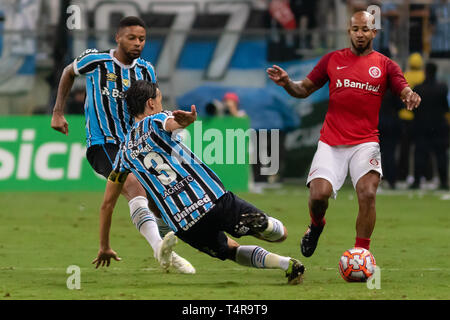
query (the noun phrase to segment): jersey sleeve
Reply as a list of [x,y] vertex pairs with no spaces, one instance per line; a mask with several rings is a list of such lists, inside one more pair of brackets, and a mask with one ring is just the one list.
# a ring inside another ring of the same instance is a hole
[[110,58],[108,53],[100,52],[96,49],[87,49],[78,57],[73,61],[73,70],[76,75],[82,75],[87,74],[93,71],[96,67],[99,61],[103,61]]
[[163,128],[166,132],[167,131],[166,127],[166,123],[168,119],[173,119],[174,117],[171,111],[163,111],[151,117],[151,122],[154,127],[156,124],[157,129]]
[[326,84],[329,80],[328,71],[327,73],[328,64],[329,60],[332,55],[333,52],[331,52],[322,57],[314,68],[307,76],[307,78],[313,82],[319,88]]
[[395,95],[399,96],[402,90],[406,87],[408,87],[408,83],[405,78],[403,73],[399,65],[395,62],[390,59],[387,60],[387,65],[388,83],[391,90]]

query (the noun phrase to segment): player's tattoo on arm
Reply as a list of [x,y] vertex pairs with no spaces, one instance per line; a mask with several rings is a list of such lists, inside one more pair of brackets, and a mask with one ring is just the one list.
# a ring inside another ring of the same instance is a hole
[[284,87],[285,90],[292,96],[298,98],[305,98],[309,96],[311,94],[318,89],[314,84],[312,81],[307,78],[303,79],[305,80],[298,81],[294,81],[290,80],[288,82]]

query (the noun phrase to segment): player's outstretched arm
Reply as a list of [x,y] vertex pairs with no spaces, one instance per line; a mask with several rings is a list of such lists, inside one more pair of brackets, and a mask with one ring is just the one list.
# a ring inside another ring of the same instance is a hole
[[400,97],[403,102],[408,110],[413,110],[419,107],[421,101],[421,97],[409,87],[405,87],[400,93]]
[[277,65],[273,65],[272,67],[267,69],[267,73],[269,77],[272,81],[278,85],[283,87],[286,91],[288,93],[292,96],[298,98],[306,98],[311,94],[319,88],[310,80],[311,79],[306,78],[300,81],[292,81],[286,71]]
[[178,129],[182,129],[187,127],[197,119],[197,114],[195,105],[191,105],[191,110],[190,112],[179,110],[173,111],[172,115],[175,117],[167,120],[165,129],[170,132],[172,132]]
[[107,182],[103,202],[100,209],[100,247],[98,253],[97,258],[92,261],[92,264],[95,264],[97,268],[104,265],[109,266],[111,258],[117,261],[121,260],[115,251],[113,251],[110,245],[109,236],[113,211],[118,198],[120,196],[125,179],[121,178],[119,173],[112,172]]
[[53,109],[53,113],[51,123],[51,127],[55,130],[60,132],[68,136],[68,124],[64,116],[64,110],[67,98],[70,92],[74,82],[75,74],[72,63],[64,68],[59,84],[55,105]]

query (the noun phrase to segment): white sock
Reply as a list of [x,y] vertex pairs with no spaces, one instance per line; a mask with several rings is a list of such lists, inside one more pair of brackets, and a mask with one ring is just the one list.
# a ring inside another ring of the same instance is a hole
[[276,241],[280,239],[284,236],[284,227],[281,221],[278,220],[272,217],[268,217],[268,227],[261,234],[265,240],[272,241]]
[[151,246],[153,250],[155,259],[162,242],[154,216],[148,207],[148,200],[142,196],[138,196],[129,201],[130,215],[133,223],[141,234],[143,235]]
[[258,268],[281,269],[286,271],[288,269],[289,265],[290,258],[278,255],[270,252],[260,247],[256,246],[242,245],[237,248],[236,257],[236,263],[246,266]]

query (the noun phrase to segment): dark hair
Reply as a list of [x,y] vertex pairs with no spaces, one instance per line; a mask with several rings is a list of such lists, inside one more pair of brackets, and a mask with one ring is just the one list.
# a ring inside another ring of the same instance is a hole
[[145,29],[147,29],[147,25],[145,23],[141,18],[134,16],[128,16],[123,18],[122,18],[119,23],[117,31],[118,31],[125,27],[134,26],[140,26],[144,28]]
[[134,82],[131,86],[125,93],[125,99],[130,116],[135,117],[145,112],[145,108],[146,102],[151,98],[156,98],[158,85],[157,83],[154,83],[143,80],[139,80]]

